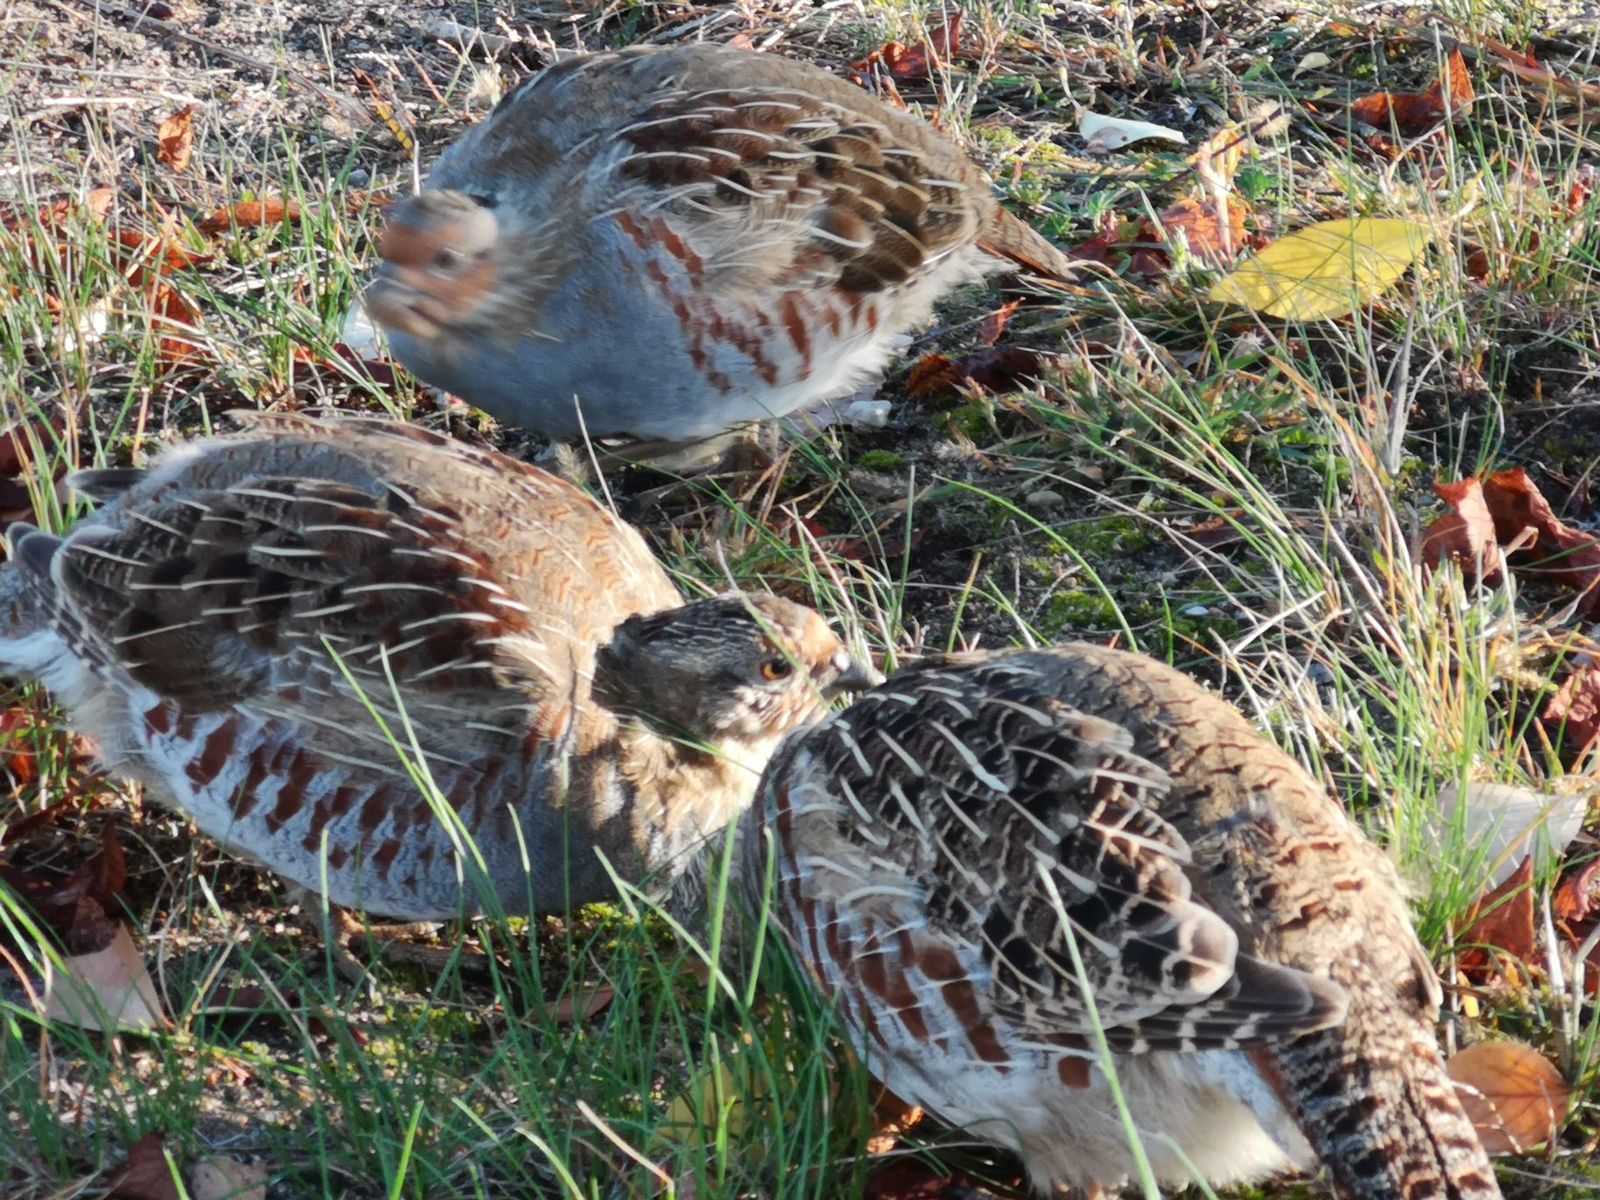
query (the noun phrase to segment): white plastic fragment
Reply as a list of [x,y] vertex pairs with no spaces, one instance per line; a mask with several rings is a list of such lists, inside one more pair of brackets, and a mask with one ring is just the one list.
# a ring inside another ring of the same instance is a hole
[[1186,145],[1186,138],[1181,132],[1153,123],[1086,112],[1081,118],[1079,131],[1086,141],[1086,151],[1091,154],[1105,154],[1141,140],[1157,139]]
[[347,312],[342,323],[339,340],[361,359],[369,360],[381,358],[383,354],[380,344],[378,328],[372,320],[361,302],[357,300]]
[[[1595,797],[1594,789],[1561,796],[1503,783],[1474,782],[1461,789],[1449,784],[1439,792],[1439,819],[1428,835],[1442,857],[1454,837],[1454,826],[1460,821],[1462,846],[1472,851],[1474,860],[1490,868],[1485,890],[1497,887],[1514,874],[1531,852],[1536,871],[1562,855],[1577,835]],[[1463,805],[1466,810],[1458,817],[1455,810]]]

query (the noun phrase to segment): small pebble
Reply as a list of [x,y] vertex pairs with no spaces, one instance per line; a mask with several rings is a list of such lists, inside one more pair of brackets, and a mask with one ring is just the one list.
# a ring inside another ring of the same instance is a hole
[[1066,499],[1058,492],[1051,489],[1040,489],[1028,494],[1024,501],[1026,507],[1033,510],[1042,510],[1047,511],[1062,507]]
[[1207,605],[1196,604],[1187,607],[1183,609],[1181,615],[1191,618],[1202,618],[1211,615],[1211,610]]
[[852,427],[869,428],[882,428],[887,427],[891,405],[886,401],[853,401],[844,407],[843,416],[845,423]]

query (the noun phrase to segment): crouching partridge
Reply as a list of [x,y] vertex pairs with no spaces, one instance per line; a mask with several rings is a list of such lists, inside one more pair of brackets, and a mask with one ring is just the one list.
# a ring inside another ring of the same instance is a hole
[[788,945],[839,1011],[869,1068],[904,1100],[1021,1151],[1036,1189],[1122,1187],[1136,1169],[1097,1051],[1095,1025],[1104,1031],[1122,1091],[1155,1174],[1165,1183],[1235,1183],[1321,1163],[1341,1195],[1369,1200],[1483,1200],[1500,1195],[1490,1166],[1446,1076],[1433,1033],[1440,989],[1412,929],[1393,869],[1304,770],[1257,735],[1236,711],[1166,665],[1111,649],[1074,645],[1053,650],[949,657],[895,677],[828,721],[793,736],[772,760],[740,837],[745,886],[760,896],[769,851],[777,855],[775,919]]
[[1064,277],[1070,264],[1036,232],[1000,208],[978,168],[931,127],[819,69],[772,55],[701,43],[671,48],[643,47],[568,59],[523,82],[443,154],[419,194],[394,206],[379,246],[383,264],[364,301],[370,314],[388,332],[395,355],[416,374],[510,423],[553,438],[618,435],[667,443],[691,442],[849,393],[879,368],[905,333],[926,320],[939,295],[1008,261]]
[[76,483],[107,502],[62,539],[13,525],[13,559],[0,569],[0,670],[45,683],[114,770],[142,780],[219,842],[344,905],[413,920],[447,918],[492,902],[511,914],[556,908],[614,894],[600,851],[625,879],[672,873],[682,853],[747,807],[763,762],[785,734],[817,715],[826,695],[859,677],[842,645],[815,612],[769,595],[684,602],[638,536],[580,491],[519,461],[386,421],[258,418],[244,432],[175,446],[148,471],[88,471]]

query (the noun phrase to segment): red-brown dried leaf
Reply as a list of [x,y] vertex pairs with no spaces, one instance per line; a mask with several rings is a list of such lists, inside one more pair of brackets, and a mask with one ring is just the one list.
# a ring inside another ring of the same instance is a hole
[[1576,946],[1591,932],[1585,926],[1594,924],[1595,918],[1600,917],[1600,856],[1596,856],[1575,870],[1569,870],[1560,881],[1552,896],[1552,913],[1557,924]]
[[1240,528],[1242,509],[1231,514],[1235,519],[1231,520],[1222,515],[1213,516],[1181,531],[1182,536],[1207,549],[1215,549],[1222,546],[1242,541],[1244,536]]
[[1493,473],[1482,483],[1484,499],[1494,522],[1497,540],[1503,548],[1521,540],[1519,548],[1508,555],[1508,560],[1518,575],[1558,583],[1586,595],[1581,610],[1588,616],[1600,609],[1600,539],[1573,529],[1559,519],[1522,468]]
[[210,261],[211,256],[190,251],[165,238],[152,236],[131,230],[117,230],[111,239],[122,248],[118,264],[133,286],[140,286],[170,272],[188,270]]
[[34,514],[34,500],[25,486],[10,477],[0,481],[0,529],[13,522],[24,522]]
[[[1557,929],[1574,955],[1580,950],[1600,925],[1600,857],[1591,846],[1585,858],[1567,864],[1551,898],[1552,915]],[[1592,997],[1600,993],[1600,943],[1591,948],[1582,964],[1574,964],[1573,975],[1577,976],[1581,967],[1584,992]]]
[[1006,303],[986,317],[980,327],[978,336],[981,345],[992,346],[998,342],[1014,314],[1023,301],[1019,298]]
[[127,881],[126,856],[121,846],[116,823],[107,818],[101,824],[101,849],[84,869],[91,872],[87,895],[109,911],[120,900]]
[[120,268],[131,287],[142,289],[151,327],[157,338],[157,362],[168,370],[187,363],[202,354],[194,339],[200,315],[195,305],[185,297],[171,276],[210,261],[210,256],[189,251],[164,236],[153,236],[130,230],[118,230],[112,240],[121,247]]
[[1592,164],[1585,163],[1579,166],[1574,173],[1568,192],[1566,203],[1569,215],[1575,215],[1583,209],[1593,191],[1595,169]]
[[954,386],[955,375],[953,361],[945,355],[929,354],[920,359],[913,365],[908,373],[905,389],[906,395],[912,399],[949,390]]
[[195,340],[200,314],[196,306],[171,284],[163,282],[156,285],[150,296],[152,327],[158,334],[157,359],[160,364],[169,369],[185,364],[203,356],[203,351]]
[[992,392],[1004,391],[1026,378],[1038,378],[1052,357],[1031,348],[1016,346],[999,346],[980,351],[957,360],[955,364],[960,381],[965,384],[973,384]]
[[259,200],[240,202],[215,210],[199,221],[197,226],[201,233],[212,236],[232,229],[241,230],[300,220],[300,208],[295,202],[272,197]]
[[158,159],[176,173],[181,173],[186,169],[192,154],[194,139],[192,123],[194,109],[191,104],[178,110],[161,122],[158,128]]
[[1536,946],[1534,897],[1532,883],[1533,865],[1531,855],[1500,885],[1481,898],[1468,918],[1465,931],[1458,940],[1468,948],[1458,957],[1458,968],[1462,976],[1481,986],[1497,977],[1512,985],[1519,983],[1519,974],[1534,957]]
[[1215,204],[1192,200],[1181,200],[1160,214],[1163,240],[1170,240],[1180,230],[1186,236],[1190,252],[1210,262],[1224,263],[1232,260],[1247,243],[1246,221],[1251,211],[1250,206],[1240,198],[1230,194],[1227,198],[1226,223],[1222,219]]
[[5,772],[10,776],[14,787],[21,788],[35,781],[38,775],[35,751],[27,744],[32,740],[30,736],[41,727],[40,715],[32,706],[16,705],[0,716],[0,745],[4,745],[3,759]]
[[200,315],[198,309],[171,284],[162,281],[153,288],[150,297],[151,328],[157,333],[157,362],[169,370],[202,356],[203,352],[194,339]]
[[79,954],[100,948],[96,943],[99,923],[106,922],[105,911],[117,907],[126,881],[125,857],[112,821],[106,820],[103,826],[100,849],[72,874],[64,877],[46,877],[0,862],[0,878],[28,903],[41,922],[52,930]]
[[1519,1154],[1551,1141],[1558,1133],[1570,1100],[1570,1089],[1556,1067],[1538,1051],[1522,1043],[1508,1040],[1473,1044],[1451,1057],[1447,1064],[1448,1073],[1457,1086],[1457,1094],[1485,1149],[1490,1155]]
[[1476,243],[1469,242],[1462,244],[1465,251],[1463,270],[1470,277],[1480,282],[1487,282],[1491,269],[1491,261],[1487,250]]
[[900,1137],[920,1124],[926,1115],[921,1107],[909,1104],[881,1083],[874,1082],[870,1123],[873,1131],[866,1141],[867,1152],[872,1155],[886,1154],[893,1150]]
[[1572,767],[1600,738],[1600,671],[1594,664],[1586,663],[1575,668],[1562,682],[1558,690],[1545,706],[1539,718],[1551,742],[1559,746],[1563,763]]
[[[199,1010],[208,1015],[247,1014],[254,1015],[261,1011],[274,1009],[275,1001],[260,985],[226,983],[218,981],[205,996]],[[298,996],[291,992],[283,994],[290,1004],[298,1002]]]
[[914,47],[895,41],[888,42],[865,58],[851,64],[852,70],[870,74],[877,68],[893,80],[904,82],[919,82],[928,79],[932,71],[948,65],[961,56],[960,35],[962,14],[958,11],[951,14],[945,23],[930,31],[927,38]]
[[[46,203],[32,215],[39,225],[47,229],[56,228],[66,223],[75,212],[82,211],[94,222],[102,221],[109,210],[116,191],[107,185],[91,189],[81,200],[76,197],[59,197]],[[12,233],[31,222],[25,210],[18,206],[0,204],[0,226]]]
[[927,44],[933,60],[943,63],[952,62],[962,57],[961,34],[963,15],[959,9],[951,12],[941,25],[930,31]]
[[1476,97],[1464,59],[1458,49],[1451,51],[1438,79],[1425,91],[1418,93],[1378,93],[1361,98],[1351,105],[1350,112],[1355,119],[1383,131],[1393,129],[1405,138],[1418,137],[1436,127],[1447,118],[1454,118],[1465,111]]
[[73,956],[96,954],[109,948],[122,927],[108,916],[104,907],[93,897],[85,895],[76,901],[62,937],[67,950]]
[[883,101],[900,110],[905,110],[910,107],[899,90],[893,78],[886,74],[873,76],[868,80],[859,75],[855,77],[857,85],[867,87]]
[[1541,65],[1533,54],[1519,51],[1493,43],[1488,43],[1486,48],[1491,48],[1496,55],[1495,64],[1502,70],[1526,82],[1550,89],[1590,105],[1600,105],[1600,84],[1568,79]]
[[1138,226],[1130,222],[1124,222],[1113,213],[1104,213],[1099,221],[1096,233],[1083,242],[1066,250],[1068,258],[1076,261],[1095,262],[1116,270],[1125,257],[1124,244],[1128,238],[1137,232]]
[[[68,796],[3,827],[0,831],[0,849],[22,842],[36,830],[54,825],[63,816],[83,809],[82,797]],[[0,872],[5,870],[4,864],[0,864]]]
[[1018,346],[990,347],[955,360],[939,355],[929,355],[914,365],[908,377],[906,394],[912,398],[959,390],[972,384],[993,392],[1006,390],[1023,378],[1039,376],[1052,357],[1037,350]]
[[896,41],[891,41],[883,46],[879,53],[882,66],[892,79],[909,82],[926,80],[930,72],[930,55],[925,43],[921,46],[913,48]]
[[1476,578],[1481,568],[1483,580],[1492,584],[1499,578],[1504,562],[1498,541],[1496,525],[1489,511],[1481,480],[1471,478],[1450,483],[1436,482],[1434,488],[1437,495],[1455,510],[1434,521],[1424,535],[1422,549],[1423,564],[1432,571],[1445,559],[1453,560],[1468,578]]
[[560,1025],[568,1025],[586,1022],[601,1014],[614,1000],[615,988],[609,985],[602,985],[575,994],[571,993],[561,996],[550,1009],[551,1020]]
[[127,1161],[112,1177],[105,1194],[108,1200],[179,1200],[180,1194],[164,1152],[164,1137],[158,1133],[150,1133],[141,1138],[129,1149]]
[[[0,430],[0,530],[14,521],[34,519],[33,498],[25,482],[31,473],[35,445],[48,452],[65,433],[65,417],[62,411],[53,411],[48,414],[31,413]],[[52,483],[59,479],[65,468],[59,461]]]
[[1129,248],[1129,274],[1148,277],[1163,275],[1172,268],[1172,259],[1165,246],[1181,233],[1191,252],[1201,259],[1215,263],[1228,263],[1248,244],[1245,222],[1251,208],[1241,199],[1231,195],[1227,197],[1228,210],[1226,230],[1221,222],[1215,205],[1197,198],[1182,199],[1160,212],[1154,221],[1146,218],[1139,223],[1137,244]]

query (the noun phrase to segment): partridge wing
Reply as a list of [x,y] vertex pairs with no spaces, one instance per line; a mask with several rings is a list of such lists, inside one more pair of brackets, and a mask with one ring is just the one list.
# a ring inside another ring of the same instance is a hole
[[[435,172],[434,184],[466,186],[469,177],[500,180],[532,174],[555,176],[585,161],[593,178],[570,180],[570,190],[596,189],[598,216],[616,218],[627,237],[672,239],[668,249],[692,271],[757,288],[837,287],[863,297],[896,287],[973,240],[996,208],[987,183],[975,167],[927,126],[818,69],[774,55],[754,55],[718,45],[667,48],[641,47],[562,62],[523,83]],[[658,223],[664,214],[673,218],[665,234]]]
[[892,968],[948,983],[956,973],[982,993],[977,1009],[1004,1017],[1042,1043],[1084,1045],[1097,1020],[1114,1048],[1127,1052],[1228,1047],[1294,1036],[1341,1021],[1346,997],[1337,984],[1241,954],[1236,932],[1194,894],[1189,846],[1157,810],[1170,785],[1164,772],[1133,753],[1126,729],[1063,704],[1051,694],[1049,676],[1014,656],[898,676],[804,738],[769,769],[767,788],[793,872],[815,893],[824,890],[867,912],[880,900],[914,936],[899,939]]
[[[396,719],[400,708],[436,714],[429,722],[460,750],[483,740],[565,728],[573,695],[584,688],[593,647],[581,635],[609,613],[669,600],[670,584],[653,590],[649,575],[584,604],[584,554],[592,549],[599,580],[614,566],[606,522],[579,493],[534,472],[554,495],[518,494],[520,463],[476,463],[468,453],[353,427],[340,439],[295,437],[293,428],[260,439],[217,439],[145,474],[94,474],[84,481],[89,490],[118,498],[59,542],[36,534],[25,540],[25,560],[52,579],[63,629],[96,671],[120,675],[193,713],[241,707],[308,722],[370,723],[367,702]],[[361,438],[377,436],[382,453],[364,451]]]

